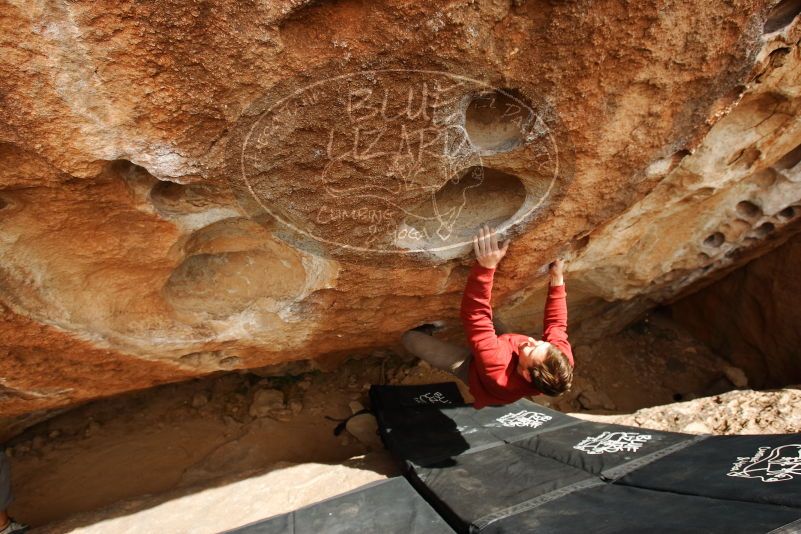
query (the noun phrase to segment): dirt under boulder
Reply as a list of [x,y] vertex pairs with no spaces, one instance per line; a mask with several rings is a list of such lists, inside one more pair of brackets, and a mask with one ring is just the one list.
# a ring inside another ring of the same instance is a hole
[[[154,388],[93,402],[52,418],[29,429],[7,443],[17,500],[11,511],[25,521],[61,532],[80,527],[102,529],[155,521],[164,513],[164,521],[185,521],[186,530],[198,531],[192,516],[174,517],[181,510],[193,515],[202,504],[216,500],[240,503],[232,508],[214,508],[206,511],[210,532],[258,517],[259,510],[276,514],[398,471],[374,436],[365,435],[366,424],[334,435],[338,422],[370,405],[367,393],[371,383],[414,384],[453,380],[451,376],[401,353],[386,353],[348,362],[329,373],[316,372],[270,377],[238,372]],[[619,413],[671,402],[677,393],[689,398],[715,394],[736,387],[726,379],[729,365],[663,317],[653,316],[615,336],[610,336],[596,345],[576,347],[576,382],[572,392],[553,402],[541,396],[535,400],[566,411],[585,413]],[[287,469],[287,463],[301,467]]]
[[[751,262],[698,292],[674,304],[672,308],[675,319],[719,354],[746,371],[756,387],[777,387],[792,383],[801,383],[801,307],[798,300],[801,293],[801,238],[795,237],[776,250]],[[796,212],[788,212],[783,216],[794,217]]]

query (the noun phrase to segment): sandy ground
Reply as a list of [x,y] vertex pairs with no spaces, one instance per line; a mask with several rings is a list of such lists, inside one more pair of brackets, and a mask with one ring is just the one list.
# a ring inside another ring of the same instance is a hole
[[[82,512],[102,508],[123,499],[150,494],[169,499],[167,492],[192,488],[197,490],[216,485],[221,477],[258,470],[269,471],[282,464],[340,464],[365,453],[367,448],[347,434],[333,436],[335,423],[324,416],[340,419],[352,414],[348,403],[365,395],[363,387],[375,381],[375,376],[359,376],[369,368],[353,361],[335,374],[293,379],[264,379],[248,374],[234,374],[168,386],[92,403],[31,429],[11,446],[13,482],[17,499],[11,510],[16,516],[34,525],[42,525]],[[279,390],[286,400],[261,418],[248,414],[256,390]],[[247,520],[235,509],[212,509],[202,516],[206,522],[217,513],[233,526]],[[383,466],[375,475],[358,474],[351,485],[357,485],[386,474]],[[153,499],[128,508],[151,507]],[[380,373],[380,362],[373,362],[370,369]],[[253,497],[264,500],[263,493]]]
[[[17,501],[10,507],[14,516],[37,527],[37,532],[217,532],[305,505],[384,477],[398,475],[396,467],[383,447],[370,447],[347,432],[334,436],[336,423],[367,404],[367,392],[372,383],[427,383],[451,379],[448,375],[404,355],[392,354],[349,361],[333,373],[312,373],[291,377],[262,378],[248,373],[232,373],[93,402],[33,427],[8,444]],[[744,379],[713,354],[666,320],[654,317],[592,346],[577,344],[575,351],[577,364],[574,390],[555,400],[539,397],[534,400],[571,412],[608,414],[632,412],[640,408],[722,393]],[[648,416],[636,420],[647,426]]]
[[382,472],[385,468],[394,469],[388,455],[382,454],[351,459],[339,464],[304,463],[296,465],[280,462],[267,472],[243,473],[234,478],[223,478],[213,485],[126,500],[99,511],[94,511],[78,514],[66,520],[36,529],[37,532],[60,533],[122,533],[138,534],[144,532],[171,532],[214,533],[261,520],[266,517],[294,510],[311,502],[316,502],[386,477]]

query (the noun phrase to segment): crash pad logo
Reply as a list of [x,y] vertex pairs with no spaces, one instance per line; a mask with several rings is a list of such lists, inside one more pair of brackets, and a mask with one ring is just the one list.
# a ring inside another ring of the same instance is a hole
[[565,132],[552,106],[531,91],[518,88],[497,88],[482,81],[446,72],[400,69],[362,71],[304,81],[300,89],[287,80],[288,91],[278,85],[243,113],[231,137],[227,158],[232,170],[228,177],[241,208],[255,220],[269,227],[274,234],[292,239],[296,245],[308,244],[313,252],[327,251],[351,256],[353,252],[390,253],[429,252],[448,260],[471,249],[472,237],[480,223],[489,220],[505,235],[519,225],[534,219],[572,176],[572,150],[558,150],[556,131]]
[[418,404],[447,405],[451,404],[451,401],[447,399],[443,393],[439,392],[429,392],[413,398],[414,402]]
[[606,431],[599,435],[594,437],[587,437],[572,448],[594,455],[607,453],[630,452],[636,452],[643,444],[652,439],[651,435],[632,432],[614,432]]
[[801,478],[801,444],[790,444],[776,447],[764,446],[759,448],[752,457],[738,457],[727,476],[762,480],[762,482],[779,482],[792,480],[797,477]]
[[536,428],[541,426],[552,419],[552,417],[538,412],[522,410],[521,412],[510,413],[496,419],[496,421],[505,427],[521,427]]

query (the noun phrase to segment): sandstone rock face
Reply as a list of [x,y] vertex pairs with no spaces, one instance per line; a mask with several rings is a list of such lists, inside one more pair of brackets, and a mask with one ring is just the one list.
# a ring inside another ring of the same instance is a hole
[[570,260],[571,313],[588,338],[625,324],[655,303],[671,300],[698,283],[765,252],[796,231],[801,194],[799,4],[794,0],[679,1],[667,8],[657,0],[584,4],[491,0],[465,3],[276,1],[267,3],[103,2],[4,3],[2,20],[0,152],[0,295],[4,308],[0,417],[17,417],[109,394],[210,372],[342,356],[394,344],[402,330],[436,320],[457,332],[459,296],[470,261],[467,239],[480,221],[489,220],[515,239],[496,280],[497,308],[512,328],[529,331],[537,320],[546,281],[542,268],[559,252]]
[[[581,325],[588,336],[601,335],[605,329],[626,323],[654,304],[675,300],[716,279],[782,243],[800,229],[801,199],[799,187],[801,180],[801,124],[798,119],[801,72],[798,39],[773,41],[770,34],[764,37],[768,43],[760,50],[755,71],[736,103],[719,113],[720,118],[696,147],[642,199],[628,208],[626,212],[590,234],[588,244],[579,252],[571,267],[571,279],[576,281],[582,299],[587,295],[587,316],[593,318]],[[786,9],[792,2],[783,2],[776,9]],[[773,28],[774,24],[769,21],[765,28]],[[580,303],[578,313],[585,313]]]

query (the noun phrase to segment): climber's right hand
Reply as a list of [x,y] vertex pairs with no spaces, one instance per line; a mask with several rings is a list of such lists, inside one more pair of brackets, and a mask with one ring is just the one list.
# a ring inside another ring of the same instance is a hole
[[564,283],[563,275],[564,265],[564,261],[562,258],[558,258],[549,264],[549,268],[550,286],[558,286]]
[[495,269],[507,250],[511,240],[507,240],[499,247],[497,234],[494,228],[491,228],[485,223],[473,239],[474,250],[479,264],[483,267]]

